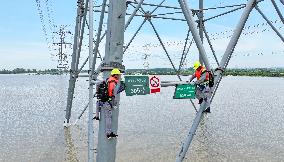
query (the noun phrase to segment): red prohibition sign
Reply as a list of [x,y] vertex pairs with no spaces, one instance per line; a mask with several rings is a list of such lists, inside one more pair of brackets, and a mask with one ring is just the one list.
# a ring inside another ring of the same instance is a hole
[[159,87],[160,83],[159,85],[159,78],[158,78],[155,76],[154,76],[150,79],[150,83],[152,87]]

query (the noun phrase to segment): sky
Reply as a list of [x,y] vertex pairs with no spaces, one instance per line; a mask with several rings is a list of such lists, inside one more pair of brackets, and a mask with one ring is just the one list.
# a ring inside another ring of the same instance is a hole
[[[23,68],[38,69],[56,68],[58,64],[58,47],[51,44],[58,41],[60,37],[52,32],[59,31],[59,25],[66,25],[65,29],[74,34],[77,0],[16,0],[14,1],[3,1],[1,4],[0,16],[1,20],[0,27],[0,69],[13,69],[19,67]],[[284,67],[284,49],[283,42],[267,24],[257,11],[253,10],[246,24],[245,29],[237,45],[232,58],[229,63],[229,67],[234,68],[264,67]],[[124,60],[123,64],[128,68],[145,68],[172,67],[156,36],[151,26],[147,21],[124,55]],[[165,20],[153,18],[152,21],[176,67],[178,67],[188,28],[186,22],[179,21]],[[211,40],[218,59],[220,61],[236,25],[243,11],[242,9],[233,13],[205,22],[205,26]],[[271,1],[266,0],[258,6],[273,23],[280,33],[284,36],[284,26],[272,5]],[[230,5],[246,3],[246,0],[240,0],[237,2],[233,0],[204,0],[204,8]],[[135,32],[143,21],[143,17],[135,17],[125,32],[125,44],[127,44]],[[195,44],[193,43],[185,63],[185,67],[191,67],[193,62],[198,58],[198,51]],[[85,35],[82,54],[80,60],[81,64],[88,55],[88,31]],[[217,66],[209,46],[205,38],[204,45],[208,58],[213,67]],[[203,17],[207,18],[229,10],[229,9],[206,10]],[[177,11],[178,10],[159,8],[152,14],[160,14]],[[180,7],[176,0],[165,0],[164,5]],[[188,0],[191,9],[198,9],[198,0]],[[275,0],[281,12],[284,16],[284,7],[279,0]],[[72,50],[68,45],[64,52],[68,54],[68,58],[70,61]],[[66,42],[73,43],[73,35],[66,35]],[[145,3],[153,3],[158,4],[162,0],[144,0]],[[167,15],[167,17],[183,18],[183,14]],[[105,40],[103,40],[100,46],[100,53],[104,54],[104,44]],[[145,11],[150,11],[154,9],[153,7],[142,6]],[[134,7],[128,6],[127,13],[131,13]],[[101,0],[96,0],[95,5],[101,4]],[[98,21],[94,21],[94,27],[98,27]],[[95,20],[98,19],[99,14],[95,12]],[[105,17],[104,26],[104,31],[107,25]],[[190,33],[189,40],[193,39]]]

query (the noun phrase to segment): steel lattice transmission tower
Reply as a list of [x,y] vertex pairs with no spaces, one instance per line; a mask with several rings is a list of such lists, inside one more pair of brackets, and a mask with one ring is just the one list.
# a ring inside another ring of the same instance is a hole
[[[210,101],[212,101],[222,78],[223,74],[227,67],[249,16],[252,10],[256,9],[264,19],[271,27],[284,43],[284,39],[280,32],[277,30],[257,5],[265,0],[248,0],[246,4],[241,4],[218,7],[214,9],[230,7],[238,7],[231,10],[206,19],[204,19],[204,11],[211,9],[203,7],[203,0],[199,0],[199,8],[195,10],[190,8],[187,0],[176,0],[178,6],[172,6],[162,5],[166,0],[161,0],[159,4],[144,3],[144,0],[136,1],[114,0],[110,0],[107,6],[107,0],[102,0],[101,5],[93,6],[93,0],[78,0],[77,14],[74,38],[72,58],[69,83],[66,111],[66,124],[70,124],[71,111],[76,80],[89,59],[88,78],[89,76],[89,101],[78,118],[78,120],[89,106],[88,129],[88,161],[94,161],[94,146],[93,107],[93,98],[94,94],[93,90],[98,74],[102,72],[105,80],[108,76],[111,69],[118,68],[123,71],[125,69],[122,63],[124,54],[144,24],[148,22],[153,30],[167,57],[172,67],[175,71],[180,81],[173,83],[168,83],[161,86],[169,86],[184,83],[179,74],[182,67],[187,56],[188,51],[193,41],[198,49],[200,55],[200,59],[207,69],[215,73],[215,83],[210,95]],[[181,57],[179,66],[175,66],[162,39],[153,23],[152,19],[161,19],[186,22],[188,29],[185,45]],[[223,55],[221,60],[217,59],[213,46],[206,31],[206,22],[211,20],[238,10],[243,9],[242,14],[236,26],[232,36]],[[97,156],[96,161],[101,162],[115,162],[117,139],[106,140],[104,132],[105,126],[104,110],[102,112],[99,124],[99,130],[97,152]],[[176,161],[178,162],[183,160],[194,136],[205,109],[208,105],[204,101],[197,110],[196,108],[197,113],[186,139],[183,143],[180,151],[177,156]],[[83,41],[84,31],[87,19],[87,15],[89,15],[89,57],[83,62],[79,69],[79,60]],[[125,31],[131,22],[134,16],[142,17],[144,20],[128,43],[124,47],[124,35]],[[103,60],[96,68],[99,45],[104,37],[106,37],[105,50],[105,55]],[[112,124],[112,130],[117,133],[119,108],[113,109]],[[93,38],[93,12],[88,11],[100,12],[100,16],[95,20],[99,22],[96,37],[97,38]],[[154,14],[158,8],[169,8],[177,10],[177,12],[171,13],[172,17],[168,17],[169,14]],[[213,68],[208,59],[208,53],[212,53],[218,66]],[[284,25],[283,17],[274,0],[271,1]],[[107,30],[103,32],[102,29],[104,18],[107,12]],[[209,43],[211,51],[206,51],[204,47],[204,38]],[[131,6],[135,7],[132,13],[126,13],[126,6]],[[155,8],[151,11],[146,11],[143,6],[151,6]],[[184,18],[176,18],[174,13],[181,13]],[[187,42],[189,35],[192,35],[192,40]],[[119,102],[119,96],[115,99]],[[126,16],[128,16],[128,20],[125,21]],[[192,103],[194,108],[197,107]],[[284,0],[280,0],[282,4]]]

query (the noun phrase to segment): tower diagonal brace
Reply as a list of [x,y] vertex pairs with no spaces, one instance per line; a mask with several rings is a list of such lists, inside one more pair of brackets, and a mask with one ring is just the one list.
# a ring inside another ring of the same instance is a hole
[[[89,72],[89,105],[88,124],[88,162],[94,162],[94,131],[93,114],[94,110],[93,109],[93,90],[92,77],[93,71]],[[93,56],[93,10],[90,10],[89,15],[89,20],[90,24],[89,25],[89,69],[93,70],[92,67],[94,66],[96,59],[97,58]],[[89,7],[92,8],[93,8],[93,0],[90,0],[89,3]],[[98,35],[98,38],[99,36],[100,32]],[[103,12],[102,14],[104,14]],[[94,61],[93,59],[94,57]]]
[[84,36],[84,31],[86,23],[87,25],[87,20],[86,20],[89,2],[89,0],[86,0],[85,5],[84,13],[83,18],[83,23],[81,29],[80,36],[78,50],[76,58],[76,65],[75,70],[76,68],[77,75],[81,72],[79,71],[78,70],[80,55],[82,47],[83,40]]
[[183,58],[182,65],[184,65],[184,61],[185,62],[190,49],[193,43],[194,39],[192,38],[187,49]]
[[[100,42],[100,40],[102,29],[103,22],[104,18],[104,14],[106,6],[106,1],[108,0],[103,0],[102,7],[102,9],[100,17],[98,30],[97,37],[95,42],[95,46],[93,50],[93,54],[94,56],[92,61],[92,65],[90,71],[91,69],[91,75],[93,75],[95,68],[97,56],[99,46]],[[92,23],[91,21],[90,23]],[[92,79],[91,77],[90,79]],[[92,41],[93,43],[93,40]]]
[[[146,14],[145,10],[141,7],[142,4],[144,0],[141,0],[135,8],[134,12],[133,12],[129,18],[129,19],[125,25],[125,30],[126,30],[130,23],[133,18],[139,9],[141,8],[143,14]],[[123,52],[125,53],[128,48],[138,33],[141,29],[144,24],[147,20],[148,18],[145,17],[145,18],[142,23],[138,28],[131,39],[130,40],[129,42],[125,47]],[[150,15],[156,11],[159,7],[159,6],[155,7],[148,15]],[[165,0],[164,0],[159,4],[161,5]]]
[[181,82],[182,80],[180,76],[178,71],[174,65],[173,62],[170,57],[161,39],[156,29],[151,20],[152,19],[148,19],[148,20],[150,23],[159,41],[162,46],[162,47],[166,54],[173,68],[177,74],[178,77]]
[[213,89],[213,93],[211,93],[210,98],[211,102],[216,93],[220,83],[222,79],[222,74],[225,70],[227,66],[234,51],[234,49],[243,30],[246,22],[251,11],[256,5],[257,4],[263,1],[264,0],[250,0],[247,4],[245,9],[239,22],[237,25],[236,30],[234,30],[234,33],[230,41],[222,58],[220,65],[218,69],[215,73],[216,77]]
[[280,32],[275,28],[277,27],[274,27],[274,26],[268,19],[264,14],[259,8],[258,6],[255,6],[255,8],[267,22],[276,33],[280,38],[283,42],[284,44],[284,39]]
[[211,42],[208,34],[204,25],[203,29],[204,33],[209,45],[215,60],[218,66],[220,66],[219,62],[217,58],[216,53]]
[[189,37],[190,30],[188,30],[187,35],[186,37],[184,46],[182,54],[179,65],[178,72],[180,74],[181,69],[183,65],[183,60],[185,53],[188,41],[188,37]]
[[144,25],[147,20],[148,19],[144,19],[142,23],[136,31],[132,37],[129,42],[125,47],[123,52],[125,53],[128,48],[134,39],[137,35],[138,33],[141,29],[143,25]]
[[272,3],[274,7],[282,22],[284,25],[284,20],[283,16],[280,11],[275,1],[276,0],[271,0]]
[[[221,69],[225,69],[230,59],[236,45],[249,15],[253,8],[256,0],[249,0],[237,26],[235,31],[228,45],[224,55],[220,63],[220,67]],[[193,137],[194,136],[200,121],[203,115],[203,111],[204,111],[206,107],[205,102],[202,103],[204,104],[201,104],[200,108],[193,122],[192,126],[184,143],[183,144],[181,149],[176,159],[176,162],[182,162],[185,157],[187,151],[192,141]],[[215,89],[216,85],[216,84],[222,76],[222,70],[218,70],[217,72],[216,70],[217,76],[214,87]],[[179,0],[181,6],[184,11],[184,5],[182,1],[183,0]],[[210,98],[212,95],[211,93]]]
[[237,25],[233,35],[228,45],[220,63],[220,65],[218,69],[215,73],[216,77],[213,89],[214,92],[210,95],[212,101],[213,98],[212,97],[214,96],[216,92],[220,82],[222,79],[222,75],[227,66],[234,51],[235,47],[238,42],[238,40],[244,28],[246,22],[248,18],[250,13],[255,6],[259,1],[254,0],[250,0],[247,4],[242,15],[240,20]]
[[[177,74],[178,77],[180,81],[182,81],[181,76],[180,78],[179,72],[174,65],[169,54],[168,53],[159,35],[154,25],[151,20],[152,19],[148,19],[148,20],[150,23],[159,41],[163,48],[163,49],[165,52],[173,68]],[[194,108],[196,109],[196,107],[191,99],[190,100]]]
[[65,119],[66,117],[66,123],[69,123],[70,121],[72,104],[74,95],[75,84],[77,76],[76,68],[78,63],[77,61],[76,63],[76,59],[78,55],[79,50],[77,49],[79,48],[78,45],[80,33],[82,25],[81,26],[82,20],[82,16],[83,2],[84,2],[83,0],[79,0],[78,2],[77,13],[75,29],[74,40],[73,49],[71,66],[70,73],[69,85],[68,90],[67,103],[66,110],[66,114]]
[[208,59],[206,55],[205,49],[203,45],[197,29],[194,19],[192,15],[192,11],[188,8],[187,2],[183,0],[178,0],[182,9],[182,11],[187,21],[187,23],[191,32],[198,49],[201,56],[202,60],[203,61],[205,65],[208,70],[212,70],[211,69]]
[[141,6],[144,0],[140,0],[140,1],[135,8],[135,9],[129,18],[125,25],[125,31],[126,29],[129,25],[134,17]]

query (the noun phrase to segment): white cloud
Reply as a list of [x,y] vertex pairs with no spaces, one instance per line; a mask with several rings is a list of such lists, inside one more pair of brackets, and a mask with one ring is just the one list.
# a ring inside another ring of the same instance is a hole
[[[260,55],[261,51],[267,55],[273,53],[273,51],[284,51],[283,43],[276,35],[273,31],[266,32],[262,32],[261,33],[262,29],[258,29],[259,33],[255,34],[242,35],[239,40],[235,50],[234,55],[243,56],[244,53],[250,53],[250,58],[243,57],[238,59],[232,59],[229,64],[236,65],[240,65],[248,60],[254,59],[253,63],[244,65],[250,65],[253,67],[260,67],[273,66],[265,64],[267,59],[271,58],[275,63],[274,66],[281,66],[282,64],[278,61],[280,57],[284,58],[284,56],[279,55],[277,56],[266,57]],[[129,62],[136,68],[137,64],[142,65],[145,61],[150,63],[150,67],[158,67],[167,65],[167,67],[171,67],[171,66],[166,56],[155,35],[147,34],[140,34],[133,43],[127,55],[130,54],[129,59],[136,57],[136,58]],[[176,65],[178,65],[179,57],[181,56],[181,52],[183,48],[184,38],[175,37],[171,37],[162,35],[163,42],[164,42],[170,55],[173,56],[174,61]],[[230,39],[223,38],[212,41],[219,60],[220,61],[225,51]],[[197,58],[196,56],[198,53],[195,43],[190,51],[189,66]],[[212,63],[214,62],[209,46],[205,40],[204,46],[207,54]],[[145,54],[143,53],[147,53],[151,54],[150,58],[156,55],[155,60],[146,60],[142,59]],[[147,50],[142,46],[148,44],[152,44]],[[258,56],[256,60],[253,56]],[[277,57],[276,62],[275,58]],[[194,57],[191,56],[194,55]]]
[[36,42],[24,42],[22,43],[16,43],[15,45],[11,46],[8,45],[0,49],[0,54],[2,57],[0,61],[1,69],[5,68],[7,69],[11,69],[19,67],[28,68],[35,68],[39,69],[52,68],[56,68],[56,63],[51,60],[51,55],[47,49],[46,45]]

